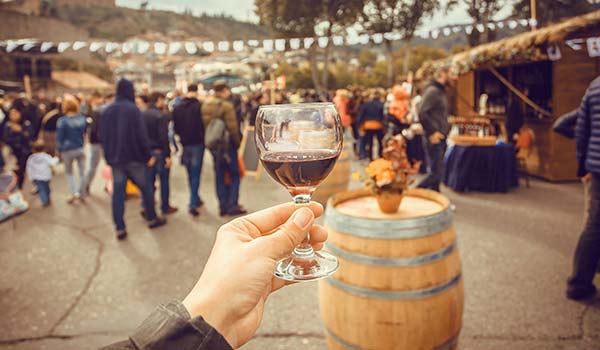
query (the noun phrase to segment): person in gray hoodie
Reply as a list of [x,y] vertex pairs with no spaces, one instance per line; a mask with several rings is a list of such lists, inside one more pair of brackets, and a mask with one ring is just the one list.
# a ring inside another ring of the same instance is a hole
[[438,68],[431,83],[425,89],[419,114],[419,119],[423,127],[426,138],[426,149],[427,161],[429,168],[427,176],[419,185],[419,187],[433,190],[439,192],[444,170],[444,156],[446,149],[446,138],[450,130],[450,125],[448,121],[449,110],[448,101],[446,94],[446,85],[456,78],[450,66],[446,65]]

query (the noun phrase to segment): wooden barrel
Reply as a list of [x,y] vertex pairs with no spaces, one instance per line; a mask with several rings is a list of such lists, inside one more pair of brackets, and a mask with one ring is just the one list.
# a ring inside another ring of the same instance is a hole
[[325,217],[325,224],[329,232],[326,248],[340,259],[340,268],[333,276],[319,282],[320,304],[322,318],[326,327],[326,333],[329,349],[342,350],[443,350],[456,349],[458,337],[461,330],[464,298],[460,259],[456,243],[448,199],[439,193],[427,190],[415,189],[407,192],[397,213],[391,215],[382,213],[378,208],[375,198],[365,190],[344,192],[331,198],[328,204]]
[[333,169],[326,179],[319,185],[312,197],[312,200],[325,204],[330,197],[338,193],[346,191],[348,188],[350,179],[351,163],[352,146],[351,142],[344,142],[344,146],[340,155]]

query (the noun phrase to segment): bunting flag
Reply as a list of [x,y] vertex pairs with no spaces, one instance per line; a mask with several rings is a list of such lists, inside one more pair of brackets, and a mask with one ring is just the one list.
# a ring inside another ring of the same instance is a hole
[[588,52],[590,57],[600,57],[600,37],[597,37],[593,38],[588,38],[587,41],[587,46]]
[[[331,44],[335,46],[352,45],[367,45],[371,42],[378,45],[386,41],[398,41],[403,39],[403,35],[398,32],[375,33],[369,34],[352,32],[345,36],[341,35],[284,39],[285,38],[238,40],[230,41],[224,40],[216,42],[209,41],[201,42],[182,42],[178,41],[166,42],[149,42],[141,40],[133,40],[122,43],[110,42],[90,42],[82,41],[54,43],[49,41],[41,42],[33,40],[14,40],[0,41],[0,46],[9,54],[19,49],[24,52],[29,52],[37,48],[43,53],[49,53],[54,47],[60,54],[69,49],[77,51],[87,47],[90,52],[103,52],[107,54],[119,53],[124,54],[134,54],[179,55],[183,54],[196,55],[201,51],[210,54],[216,51],[221,52],[233,51],[240,52],[246,50],[261,49],[267,52],[282,52],[288,50],[308,49],[316,43],[318,47],[325,48]],[[415,33],[415,37],[426,39],[436,39],[441,36],[448,36],[465,32],[468,36],[475,30],[482,33],[487,30],[493,30],[505,28],[515,29],[519,26],[537,26],[537,20],[527,19],[497,21],[484,24],[480,23],[461,25],[455,25],[437,28],[430,31],[423,31]],[[582,39],[571,39],[566,42],[573,50],[579,50],[587,43]]]

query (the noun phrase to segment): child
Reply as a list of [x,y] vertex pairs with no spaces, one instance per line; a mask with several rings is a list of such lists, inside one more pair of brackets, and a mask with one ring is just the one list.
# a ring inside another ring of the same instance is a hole
[[44,207],[50,206],[50,189],[49,184],[52,177],[52,167],[58,165],[58,159],[50,156],[49,154],[45,153],[45,144],[41,141],[36,141],[33,145],[33,154],[28,158],[27,163],[26,170],[29,180],[35,184],[38,190],[38,194]]

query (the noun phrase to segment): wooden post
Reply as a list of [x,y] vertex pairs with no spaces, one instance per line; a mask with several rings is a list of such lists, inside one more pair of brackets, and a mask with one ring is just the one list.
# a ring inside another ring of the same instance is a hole
[[271,86],[270,91],[270,104],[275,104],[275,75],[273,70],[271,70],[270,77],[270,82]]
[[26,95],[27,99],[31,101],[32,99],[32,95],[31,80],[29,75],[25,75],[23,78],[23,81]]
[[[531,14],[531,18],[537,21],[537,9],[536,0],[530,0]],[[532,26],[532,30],[536,30],[537,28],[537,22],[536,24]]]

